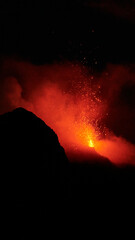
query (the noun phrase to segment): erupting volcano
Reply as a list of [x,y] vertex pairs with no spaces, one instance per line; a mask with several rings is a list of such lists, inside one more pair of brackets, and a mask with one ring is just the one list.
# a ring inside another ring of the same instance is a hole
[[[106,75],[106,73],[102,73],[101,76],[94,76],[90,73],[82,65],[68,63],[39,66],[33,66],[32,64],[6,60],[2,66],[2,76],[3,80],[1,84],[1,93],[2,99],[0,109],[2,113],[21,106],[22,107],[33,112],[55,131],[58,136],[60,143],[64,148],[67,154],[71,156],[73,151],[77,153],[81,151],[86,151],[89,157],[87,158],[91,159],[91,152],[93,155],[93,150],[103,156],[109,158],[110,161],[117,164],[129,163],[134,164],[135,150],[135,146],[120,137],[116,137],[112,130],[106,125],[106,121],[108,118],[108,114],[111,116],[113,108],[109,105],[118,98],[116,94],[121,87],[121,77],[126,73],[121,66],[115,70],[111,70],[110,76]],[[84,161],[83,157],[80,155],[80,159]],[[117,107],[116,105],[115,111],[117,111]]]
[[132,229],[135,210],[135,199],[134,195],[135,179],[135,1],[131,0],[118,1],[114,0],[107,1],[91,0],[46,0],[42,1],[30,0],[0,0],[0,124],[0,157],[2,184],[1,188],[2,208],[3,212],[2,219],[5,239],[32,240],[52,239],[57,239],[75,238],[90,239],[98,233],[97,239],[104,238],[107,233],[107,238],[120,229],[121,233],[129,226],[128,236]]

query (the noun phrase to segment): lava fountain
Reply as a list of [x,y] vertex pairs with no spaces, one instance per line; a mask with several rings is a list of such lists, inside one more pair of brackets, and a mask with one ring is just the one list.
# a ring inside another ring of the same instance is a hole
[[90,148],[94,148],[94,144],[92,140],[90,138],[89,142],[89,146]]
[[[52,128],[56,133],[62,146],[63,146],[68,156],[75,155],[83,161],[87,158],[89,161],[94,158],[96,152],[105,157],[109,158],[109,160],[116,164],[123,163],[129,163],[134,164],[135,154],[135,149],[134,145],[121,138],[116,138],[114,134],[105,127],[104,120],[107,114],[109,97],[113,90],[113,97],[116,89],[118,93],[117,85],[121,85],[121,81],[114,81],[115,79],[103,81],[103,78],[93,77],[82,65],[78,64],[65,63],[61,64],[53,64],[41,66],[34,66],[29,63],[19,62],[8,60],[3,63],[0,75],[1,73],[0,96],[1,94],[0,110],[1,114],[17,107],[23,107],[31,111],[44,120],[46,124]],[[114,74],[116,76],[119,71]],[[104,95],[102,92],[104,89]]]

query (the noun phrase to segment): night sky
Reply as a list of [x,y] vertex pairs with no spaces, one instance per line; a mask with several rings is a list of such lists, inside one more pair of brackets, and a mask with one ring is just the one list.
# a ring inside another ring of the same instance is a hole
[[[7,0],[0,3],[0,36],[0,51],[1,55],[16,56],[34,63],[40,64],[68,59],[72,61],[77,60],[91,67],[95,70],[101,70],[108,62],[117,64],[122,63],[127,64],[135,62],[135,49],[134,45],[135,39],[134,29],[135,21],[135,2],[133,1],[108,1],[92,1],[84,0],[64,1],[60,0],[56,1],[7,1]],[[95,67],[95,62],[97,63]]]

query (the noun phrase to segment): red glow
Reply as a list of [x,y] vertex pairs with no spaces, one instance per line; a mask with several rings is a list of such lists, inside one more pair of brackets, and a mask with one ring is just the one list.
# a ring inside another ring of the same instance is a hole
[[[62,146],[69,155],[73,155],[73,153],[82,155],[82,160],[84,160],[83,156],[86,154],[88,159],[91,160],[96,152],[105,157],[109,158],[109,160],[116,164],[129,163],[134,164],[135,154],[135,146],[120,138],[116,138],[110,131],[103,127],[104,120],[108,110],[113,113],[112,122],[114,119],[116,125],[123,116],[128,116],[128,114],[125,115],[119,114],[121,110],[120,105],[115,105],[114,109],[108,105],[117,100],[117,96],[123,83],[125,84],[129,72],[127,69],[120,67],[113,69],[113,73],[109,80],[104,78],[109,75],[106,74],[96,79],[88,73],[86,69],[79,65],[73,65],[68,63],[64,64],[57,64],[41,66],[34,66],[30,64],[6,61],[1,70],[6,74],[2,76],[3,80],[0,87],[0,91],[1,98],[0,109],[1,113],[8,111],[21,106],[31,111],[44,120],[46,124],[52,128],[56,133]],[[92,152],[92,158],[88,155]],[[132,78],[134,82],[134,74]],[[9,76],[6,75],[9,71]],[[18,80],[15,76],[14,75],[18,76]]]
[[103,139],[99,141],[96,142],[95,147],[96,152],[109,159],[114,163],[119,165],[124,164],[131,164],[135,165],[135,146],[132,144],[128,142],[124,139],[119,137],[113,136],[108,139]]
[[[61,90],[57,86],[52,84],[43,90],[43,95],[34,103],[35,109],[35,113],[39,115],[58,135],[61,145],[67,150],[74,148],[82,148],[87,146],[94,147],[93,143],[99,135],[99,129],[94,127],[91,122],[96,122],[96,118],[100,111],[100,106],[96,105],[95,103],[91,103],[91,98],[90,100],[87,96],[84,100],[84,96],[70,95],[67,93],[63,94]],[[85,89],[88,90],[90,89]],[[89,107],[89,112],[88,110]]]

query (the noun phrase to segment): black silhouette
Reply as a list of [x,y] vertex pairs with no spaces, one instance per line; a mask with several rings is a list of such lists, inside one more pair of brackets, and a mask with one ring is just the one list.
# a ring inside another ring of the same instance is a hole
[[8,222],[6,225],[6,234],[15,239],[45,239],[48,233],[56,236],[58,232],[62,234],[62,228],[65,235],[79,237],[82,231],[84,239],[84,232],[92,233],[92,229],[98,229],[108,225],[115,217],[115,223],[130,218],[134,213],[134,198],[135,176],[135,168],[128,166],[119,168],[106,161],[100,163],[100,156],[99,161],[88,163],[70,163],[67,158],[63,149],[60,145],[56,134],[40,119],[32,113],[21,108],[18,108],[13,111],[0,116],[0,140],[1,162],[2,189],[1,194],[3,201],[2,206],[3,212],[3,216]]
[[22,233],[25,223],[28,227],[29,222],[35,222],[37,218],[39,218],[42,206],[43,211],[47,215],[51,217],[52,212],[57,211],[58,198],[62,200],[64,198],[66,186],[66,172],[68,168],[68,161],[63,148],[60,145],[57,136],[52,129],[51,129],[40,119],[36,117],[33,113],[29,112],[22,108],[18,108],[18,109],[0,116],[0,140],[1,162],[2,181],[4,202],[6,205],[7,215],[10,216],[9,209],[12,213],[12,219],[14,215],[15,223],[14,221],[15,233],[17,228]]

